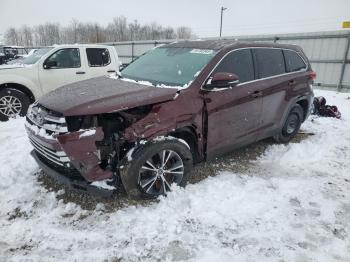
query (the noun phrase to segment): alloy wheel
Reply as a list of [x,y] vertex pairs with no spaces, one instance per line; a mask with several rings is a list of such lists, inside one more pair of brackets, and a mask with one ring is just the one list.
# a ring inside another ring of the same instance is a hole
[[175,151],[169,150],[162,150],[154,155],[145,162],[141,167],[139,171],[139,176],[138,183],[144,193],[155,196],[159,195],[163,195],[167,192],[171,190],[171,183],[180,184],[184,174],[184,164],[180,156]]
[[20,100],[16,97],[12,96],[4,96],[0,98],[0,113],[8,117],[13,117],[20,114],[22,108],[22,104]]
[[288,135],[293,133],[297,128],[298,127],[299,119],[297,115],[295,114],[293,114],[289,117],[286,129],[286,132]]

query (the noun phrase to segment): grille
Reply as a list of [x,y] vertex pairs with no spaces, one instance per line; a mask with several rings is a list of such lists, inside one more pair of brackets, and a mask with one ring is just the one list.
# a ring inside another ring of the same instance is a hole
[[[26,126],[30,129],[35,131],[36,128],[44,129],[46,134],[50,137],[49,135],[67,133],[67,125],[65,119],[61,114],[48,109],[36,103],[29,107],[27,115],[27,121]],[[30,136],[29,139],[35,150],[36,154],[40,159],[40,160],[53,169],[57,171],[62,174],[79,179],[82,178],[78,170],[73,167],[70,163],[70,159],[63,150],[56,150],[52,148],[45,145],[40,139],[35,136]],[[52,135],[49,139],[54,139]]]
[[60,173],[68,177],[81,180],[84,180],[78,170],[73,167],[67,167],[60,165],[59,165],[54,162],[53,162],[36,151],[38,158],[47,165],[51,168]]
[[48,109],[36,103],[29,107],[27,115],[27,121],[37,126],[46,130],[49,134],[56,133],[64,133],[68,131],[67,126],[65,119],[61,114]]
[[52,149],[47,147],[40,143],[40,141],[36,140],[32,137],[30,137],[30,141],[33,146],[38,153],[52,162],[60,166],[67,166],[71,165],[69,163],[70,161],[64,151],[56,151]]

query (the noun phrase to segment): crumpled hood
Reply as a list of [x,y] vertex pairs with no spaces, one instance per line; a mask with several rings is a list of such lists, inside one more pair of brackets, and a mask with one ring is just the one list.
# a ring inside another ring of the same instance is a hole
[[82,115],[108,113],[114,112],[125,109],[155,103],[172,100],[178,90],[174,88],[164,88],[154,87],[107,77],[100,77],[78,82],[61,87],[42,97],[38,102],[45,107],[54,111],[61,113],[65,116]]

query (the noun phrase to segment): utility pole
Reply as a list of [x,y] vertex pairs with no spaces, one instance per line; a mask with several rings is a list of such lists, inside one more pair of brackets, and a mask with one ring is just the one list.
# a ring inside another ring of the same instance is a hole
[[220,28],[220,39],[222,35],[222,30],[223,16],[223,12],[228,9],[224,7],[221,7],[221,13]]

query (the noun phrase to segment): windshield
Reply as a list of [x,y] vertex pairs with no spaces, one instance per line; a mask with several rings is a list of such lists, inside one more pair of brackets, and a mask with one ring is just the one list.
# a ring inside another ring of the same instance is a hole
[[45,48],[39,49],[31,55],[28,56],[21,61],[21,63],[28,65],[36,63],[39,59],[49,51],[53,48],[51,47],[49,48]]
[[150,82],[154,85],[158,85],[183,86],[189,84],[198,74],[209,61],[214,57],[215,53],[214,50],[186,48],[166,48],[160,47],[150,51],[136,60],[125,68],[122,72],[122,77],[128,78],[137,81],[141,80]]

